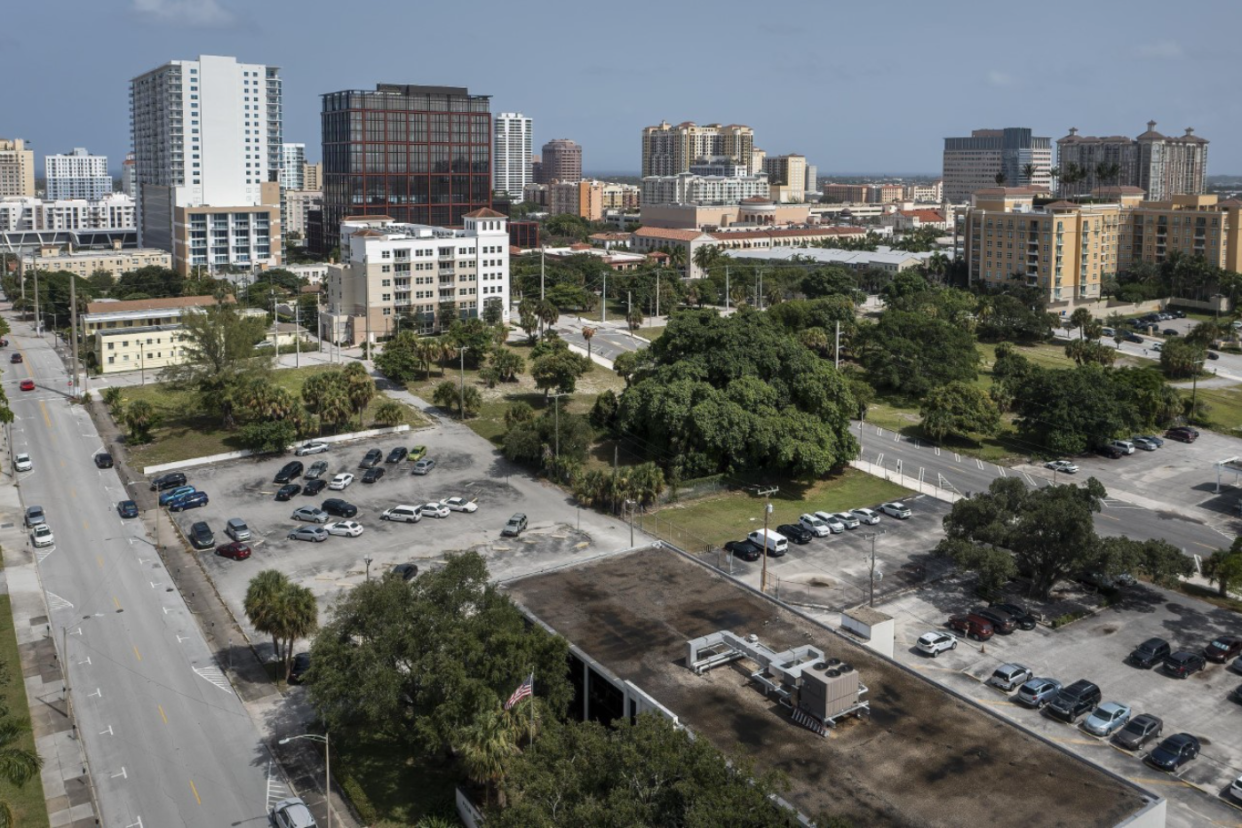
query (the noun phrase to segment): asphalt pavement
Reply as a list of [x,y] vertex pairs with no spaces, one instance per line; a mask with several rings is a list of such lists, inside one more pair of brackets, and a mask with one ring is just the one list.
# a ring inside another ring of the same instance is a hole
[[[16,419],[12,431],[13,451],[30,453],[35,467],[19,477],[23,504],[44,506],[56,543],[35,552],[57,645],[68,668],[73,706],[96,786],[104,825],[125,827],[258,825],[266,821],[270,758],[254,724],[211,652],[140,520],[121,520],[114,506],[127,495],[114,470],[96,468],[92,457],[104,447],[86,411],[68,401],[68,377],[49,340],[31,335],[29,325],[14,320],[9,350],[23,354],[24,362],[6,366],[3,379]],[[20,392],[18,383],[28,376],[36,381],[35,391]]]
[[[998,477],[1016,476],[1031,486],[1043,487],[1055,483],[1079,482],[1088,475],[1081,473],[1075,476],[1044,474],[1042,470],[1021,470],[998,465],[889,430],[869,425],[862,426],[855,420],[854,427],[862,445],[861,459],[877,469],[888,469],[961,496],[985,490]],[[1183,513],[1167,509],[1156,510],[1115,497],[1108,497],[1095,521],[1098,533],[1111,536],[1125,535],[1137,540],[1163,539],[1181,548],[1188,554],[1205,555],[1232,542],[1233,538],[1187,510]],[[1177,450],[1177,445],[1167,444],[1161,451]],[[1101,479],[1107,490],[1109,479]]]

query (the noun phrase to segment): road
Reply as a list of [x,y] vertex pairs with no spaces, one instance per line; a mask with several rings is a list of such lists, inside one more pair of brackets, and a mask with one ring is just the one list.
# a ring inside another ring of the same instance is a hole
[[[29,325],[14,320],[9,350],[23,353],[24,363],[7,365],[2,379],[16,417],[12,436],[14,452],[29,452],[35,467],[20,478],[23,505],[43,505],[57,543],[36,553],[50,613],[49,623],[67,662],[73,707],[91,766],[104,824],[121,828],[265,824],[269,756],[252,720],[211,656],[205,640],[154,549],[141,520],[121,521],[114,505],[125,496],[115,471],[97,469],[92,461],[102,442],[87,413],[66,401],[67,375],[49,340],[32,336]],[[21,392],[17,384],[26,376],[36,379],[36,391]]]
[[[861,428],[855,420],[854,432],[862,438],[862,460],[960,495],[984,490],[999,476],[1016,476],[1033,486],[1049,486],[1055,481],[1043,473],[1003,467],[870,425]],[[1132,504],[1116,498],[1107,498],[1101,513],[1096,516],[1096,530],[1105,535],[1126,535],[1137,540],[1164,539],[1191,554],[1205,555],[1232,542],[1233,538],[1203,522],[1195,521],[1169,511],[1157,511]],[[1055,483],[1063,483],[1085,477],[1081,474],[1073,478],[1057,474]],[[1109,481],[1103,480],[1106,490]]]
[[646,347],[651,344],[644,339],[630,335],[623,325],[617,326],[610,323],[603,324],[590,321],[579,321],[577,317],[561,315],[554,328],[564,340],[577,347],[587,350],[587,343],[581,332],[583,327],[594,327],[596,331],[591,340],[591,351],[613,362],[620,354]]

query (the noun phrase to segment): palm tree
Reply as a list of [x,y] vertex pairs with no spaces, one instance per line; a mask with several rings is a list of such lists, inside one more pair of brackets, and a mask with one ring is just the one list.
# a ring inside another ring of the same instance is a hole
[[280,610],[279,603],[289,584],[287,577],[279,571],[270,569],[262,571],[250,580],[243,603],[243,609],[249,621],[256,631],[272,636],[274,649],[277,657],[281,656],[278,615]]
[[687,252],[685,246],[679,244],[671,247],[668,252],[670,265],[677,270],[682,271],[686,264]]
[[694,284],[690,284],[687,289],[684,298],[684,300],[687,306],[700,306],[700,293]]
[[321,425],[327,425],[337,430],[351,419],[353,412],[348,395],[341,383],[329,384],[319,402],[319,409],[318,413]]
[[[7,718],[0,719],[0,778],[17,787],[22,787],[39,773],[43,762],[35,752],[18,746],[17,741],[28,728]],[[17,825],[9,802],[0,799],[0,828],[10,828]]]
[[829,343],[828,333],[821,327],[812,327],[804,330],[801,334],[800,339],[803,346],[820,354],[827,350]]
[[585,326],[581,330],[582,335],[588,346],[588,359],[591,359],[591,341],[596,332],[595,327]]
[[776,283],[772,283],[765,289],[765,296],[768,306],[772,306],[778,304],[784,300],[785,296],[785,292],[783,287]]
[[1036,166],[1032,163],[1028,163],[1022,166],[1021,174],[1025,184],[1029,186],[1036,172]]
[[730,291],[730,298],[734,307],[740,307],[748,303],[750,296],[748,289],[741,285],[734,285]]
[[1007,178],[1006,174],[1002,171],[997,173],[994,177],[995,182],[997,185],[1002,187],[1006,184]]
[[369,376],[361,363],[355,362],[348,365],[343,374],[345,385],[345,393],[359,420],[359,428],[362,424],[362,414],[376,394],[375,381]]
[[[487,802],[491,804],[493,792],[500,793],[500,787],[506,774],[509,761],[518,753],[517,742],[517,732],[513,717],[498,705],[480,712],[463,735],[463,741],[459,748],[463,766],[469,777],[477,783],[486,787]],[[527,698],[522,706],[535,703],[533,698]]]
[[[548,300],[540,301],[537,312],[539,319],[543,326],[543,331],[556,323],[559,318],[560,313],[559,309],[555,304]],[[543,332],[541,330],[541,337]]]
[[713,244],[705,244],[696,249],[693,256],[693,262],[701,271],[706,272],[723,257],[723,254],[718,246]]
[[280,597],[276,616],[278,632],[284,643],[285,679],[287,680],[292,668],[293,646],[296,641],[309,637],[317,628],[317,603],[314,595],[309,588],[290,583]]
[[1053,167],[1049,171],[1049,175],[1052,182],[1054,191],[1056,191],[1058,187],[1058,183],[1062,176],[1061,168]]
[[154,427],[156,420],[155,410],[151,403],[145,400],[139,399],[130,403],[125,412],[125,422],[135,442],[145,442],[149,435],[150,430]]
[[644,320],[644,315],[639,307],[633,307],[627,314],[626,321],[631,333],[643,325]]

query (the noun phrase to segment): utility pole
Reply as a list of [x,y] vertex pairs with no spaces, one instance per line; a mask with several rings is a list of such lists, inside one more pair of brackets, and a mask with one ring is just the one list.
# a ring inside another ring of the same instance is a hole
[[553,395],[554,405],[555,433],[555,442],[554,457],[559,461],[559,399],[566,395],[563,393],[558,393]]
[[614,445],[614,469],[613,484],[612,488],[613,492],[613,511],[615,515],[617,505],[616,498],[617,486],[617,482],[619,471],[619,446]]
[[464,354],[467,349],[466,345],[459,348],[460,364],[460,378],[459,399],[460,417],[464,423]]
[[295,302],[295,329],[294,333],[295,343],[295,367],[300,367],[300,296]]
[[607,297],[606,289],[607,277],[605,272],[603,279],[603,292],[601,306],[601,324],[606,323]]
[[655,310],[655,315],[658,319],[660,315],[660,275],[658,270],[656,274]]
[[34,280],[35,322],[36,330],[40,338],[43,338],[43,332],[40,319],[39,298],[38,271],[37,266],[34,269]]
[[761,585],[761,592],[766,595],[767,576],[766,569],[766,563],[768,556],[768,544],[769,540],[768,529],[769,518],[773,510],[772,504],[770,502],[766,504],[764,511],[764,527],[763,540],[761,552],[762,558]]
[[870,584],[869,607],[874,607],[874,589],[876,577],[876,566],[875,545],[877,533],[870,533],[871,544],[870,565],[870,576],[869,580]]
[[76,277],[70,277],[70,286],[71,300],[70,304],[71,322],[71,341],[73,376],[72,384],[74,395],[78,396],[78,348],[77,325],[76,288]]
[[540,276],[540,297],[542,303],[545,299],[545,247],[541,245]]
[[840,323],[839,319],[836,323],[836,330],[834,350],[834,367],[839,371],[840,363]]
[[730,306],[730,298],[729,294],[730,290],[730,277],[729,268],[726,264],[725,270],[726,278],[725,305],[727,310]]

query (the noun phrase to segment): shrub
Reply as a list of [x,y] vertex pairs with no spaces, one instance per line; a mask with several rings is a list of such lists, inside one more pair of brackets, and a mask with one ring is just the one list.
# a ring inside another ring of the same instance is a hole
[[249,423],[241,427],[238,432],[239,440],[245,448],[262,453],[284,453],[297,437],[296,425],[288,420]]

